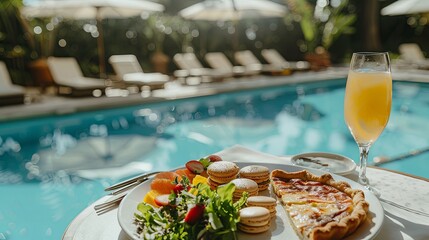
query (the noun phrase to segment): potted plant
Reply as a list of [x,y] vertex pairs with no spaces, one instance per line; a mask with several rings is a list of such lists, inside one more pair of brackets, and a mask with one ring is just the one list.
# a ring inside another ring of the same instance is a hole
[[49,54],[49,44],[52,43],[51,34],[48,30],[41,27],[49,25],[46,20],[40,21],[35,24],[35,20],[29,21],[22,16],[21,9],[23,6],[22,0],[5,0],[0,3],[0,14],[2,17],[2,21],[0,21],[0,58],[8,63],[9,70],[13,81],[25,85],[35,85],[45,87],[54,84],[46,62],[46,58]]
[[53,49],[55,37],[53,32],[55,25],[51,19],[47,19],[33,19],[29,21],[25,24],[28,24],[34,29],[33,32],[29,31],[26,33],[33,43],[33,50],[31,54],[32,61],[29,62],[28,66],[33,78],[40,86],[44,88],[48,86],[55,85],[47,63],[47,57],[51,56]]
[[[170,52],[179,49],[179,52],[186,51],[186,49],[190,44],[193,38],[191,34],[192,28],[193,28],[189,22],[176,15],[174,16],[161,13],[156,13],[149,15],[145,22],[145,25],[143,29],[143,33],[151,42],[153,52],[151,57],[151,61],[154,71],[166,74],[168,73],[168,65],[170,61],[170,57],[164,53],[165,51]],[[169,47],[169,49],[165,49],[165,47]]]
[[287,23],[294,21],[299,23],[304,38],[299,47],[305,54],[305,59],[309,61],[313,70],[319,70],[330,66],[331,64],[329,50],[333,43],[343,34],[351,34],[355,31],[353,24],[356,20],[356,15],[353,11],[348,9],[349,4],[349,0],[328,1],[319,1],[314,5],[308,0],[285,0],[291,12],[286,18]]

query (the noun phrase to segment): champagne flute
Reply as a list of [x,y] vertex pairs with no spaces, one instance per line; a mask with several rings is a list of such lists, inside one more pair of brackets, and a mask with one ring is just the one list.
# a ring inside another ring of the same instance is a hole
[[392,93],[392,81],[389,56],[387,52],[359,52],[353,54],[348,75],[345,94],[344,107],[344,114],[347,125],[359,148],[360,155],[359,174],[359,183],[371,191],[376,195],[380,195],[378,191],[369,185],[369,181],[366,175],[367,160],[370,147],[375,142],[382,132],[387,124],[390,116]]

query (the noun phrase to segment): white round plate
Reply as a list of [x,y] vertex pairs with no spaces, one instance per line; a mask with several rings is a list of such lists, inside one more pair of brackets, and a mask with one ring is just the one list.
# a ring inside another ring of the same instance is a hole
[[322,152],[313,152],[309,153],[305,153],[292,156],[291,161],[294,165],[311,168],[318,169],[332,173],[340,175],[346,175],[351,173],[355,170],[356,166],[355,162],[351,159],[347,157],[337,154]]
[[[348,240],[357,239],[364,240],[373,239],[379,231],[382,225],[384,218],[384,211],[380,202],[375,196],[361,185],[351,180],[338,175],[332,174],[335,180],[348,182],[352,188],[361,189],[365,192],[366,199],[370,205],[369,210],[369,215],[366,220],[353,234],[346,238]],[[126,234],[132,239],[137,240],[141,239],[136,233],[137,227],[134,223],[134,215],[137,211],[136,209],[138,204],[142,201],[145,195],[150,189],[151,179],[134,188],[122,201],[118,210],[118,220],[121,227]],[[253,240],[264,240],[268,239],[275,240],[281,240],[285,239],[292,240],[299,240],[299,238],[290,224],[285,211],[279,203],[277,206],[277,214],[274,222],[272,222],[270,231],[260,234],[246,234],[239,232],[237,233],[239,239]],[[299,171],[307,168],[291,165],[278,164],[258,163],[236,163],[240,168],[249,165],[262,165],[267,167],[271,170],[278,169],[282,169],[288,171]],[[325,174],[326,172],[314,169],[306,169],[317,175]],[[266,195],[271,195],[270,191],[264,191]]]

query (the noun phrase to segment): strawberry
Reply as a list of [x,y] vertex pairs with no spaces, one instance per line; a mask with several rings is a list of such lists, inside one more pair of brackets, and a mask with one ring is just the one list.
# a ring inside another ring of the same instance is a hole
[[165,206],[169,205],[169,194],[161,194],[163,195],[158,195],[154,200],[155,204],[159,206]]
[[204,165],[200,162],[196,160],[190,160],[192,161],[188,161],[185,166],[190,171],[195,174],[199,174],[203,172],[204,170]]
[[211,163],[212,162],[222,161],[222,158],[220,156],[216,155],[212,155],[208,156],[208,157]]
[[189,210],[185,217],[184,221],[189,224],[192,225],[193,225],[198,222],[198,220],[202,218],[204,214],[205,206],[202,204],[197,204]]

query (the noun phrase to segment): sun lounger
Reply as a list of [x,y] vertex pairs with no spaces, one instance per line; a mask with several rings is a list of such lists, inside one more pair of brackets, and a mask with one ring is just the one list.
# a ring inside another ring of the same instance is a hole
[[1,61],[0,62],[0,106],[4,106],[24,103],[25,92],[25,88],[21,86],[15,85],[13,84],[11,79],[7,68],[5,63]]
[[152,89],[162,88],[170,79],[170,76],[160,73],[145,73],[141,67],[140,63],[135,55],[113,55],[109,58],[109,62],[112,66],[118,78],[128,84],[132,84],[140,86],[148,86]]
[[262,64],[256,56],[249,50],[245,50],[243,51],[239,51],[234,54],[235,60],[240,64],[247,67],[247,68],[261,71],[264,74],[279,74],[283,73],[285,67],[281,66],[272,64]]
[[404,43],[399,46],[400,57],[401,61],[405,64],[408,64],[416,68],[425,69],[429,69],[429,59],[425,57],[419,45],[415,43]]
[[246,76],[255,75],[259,74],[259,71],[254,69],[249,68],[245,66],[234,66],[224,54],[220,52],[212,52],[206,54],[205,57],[206,62],[214,69],[228,73],[232,74],[235,76]]
[[203,77],[208,77],[214,80],[222,80],[225,78],[232,77],[234,74],[223,71],[220,71],[216,69],[209,68],[205,68],[198,59],[194,53],[178,53],[174,55],[173,59],[176,64],[180,69],[179,71],[175,72],[175,76],[180,76]]
[[58,94],[68,96],[74,97],[89,96],[99,96],[105,91],[106,87],[106,79],[92,78],[86,77],[84,76],[76,59],[72,57],[49,57],[47,61],[52,76],[55,83],[58,87]]
[[298,70],[307,70],[311,67],[310,66],[309,62],[305,61],[300,61],[294,62],[288,61],[275,49],[262,49],[261,54],[266,61],[270,64],[275,65],[277,65],[285,69]]

